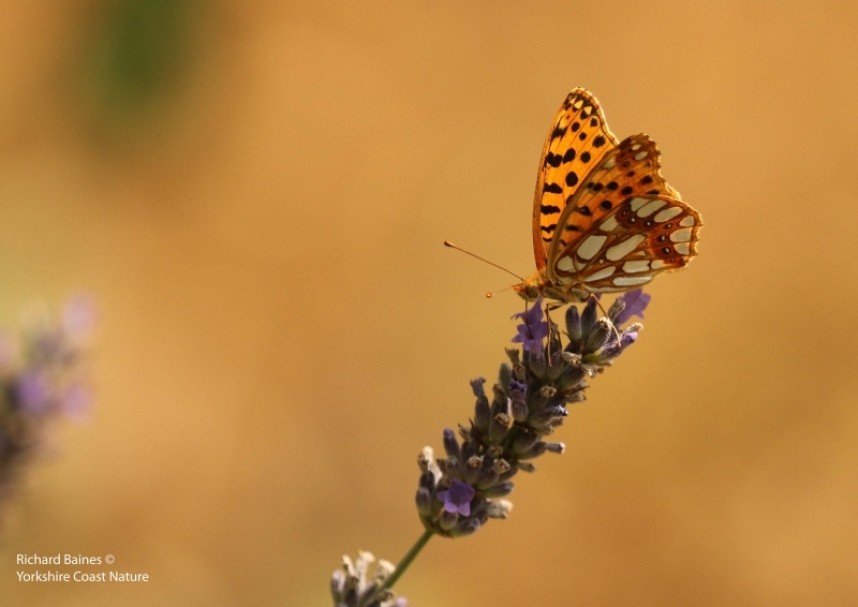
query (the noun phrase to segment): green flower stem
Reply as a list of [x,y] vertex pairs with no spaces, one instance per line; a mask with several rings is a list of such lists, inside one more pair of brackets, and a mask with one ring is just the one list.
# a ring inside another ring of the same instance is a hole
[[400,561],[395,570],[378,589],[375,594],[376,596],[385,590],[392,588],[401,576],[406,570],[435,533],[430,530],[426,530],[404,556]]

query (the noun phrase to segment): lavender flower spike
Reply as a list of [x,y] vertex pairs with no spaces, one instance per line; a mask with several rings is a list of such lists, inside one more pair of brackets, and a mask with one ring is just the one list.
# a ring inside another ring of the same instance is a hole
[[567,406],[584,400],[586,381],[602,372],[637,339],[641,325],[620,326],[634,314],[641,316],[650,296],[634,291],[617,299],[607,314],[599,317],[596,298],[590,298],[581,308],[570,306],[565,313],[566,326],[564,332],[544,314],[540,300],[529,309],[512,317],[522,319],[511,342],[521,345],[521,349],[506,349],[509,362],[501,365],[497,381],[488,392],[484,378],[471,380],[471,390],[475,400],[474,413],[468,425],[459,425],[458,432],[448,428],[443,431],[443,458],[436,458],[432,447],[424,447],[418,458],[420,473],[415,500],[418,515],[425,530],[393,571],[377,573],[373,581],[368,580],[366,552],[354,563],[345,558],[345,571],[336,571],[331,584],[336,607],[397,607],[404,604],[404,599],[394,600],[390,589],[434,535],[455,538],[472,534],[491,519],[505,519],[510,515],[512,504],[506,497],[513,491],[515,475],[520,471],[535,472],[534,460],[545,453],[563,454],[565,445],[547,439],[568,415]]
[[538,301],[530,309],[513,317],[522,320],[512,341],[522,346],[521,350],[507,350],[510,363],[501,365],[498,381],[488,393],[482,379],[472,380],[471,386],[476,402],[470,425],[459,427],[458,436],[451,430],[445,430],[443,440],[445,458],[436,460],[431,449],[425,448],[420,459],[421,472],[416,499],[419,516],[427,532],[448,537],[460,537],[474,532],[492,518],[507,518],[512,504],[504,498],[513,491],[513,480],[518,471],[535,472],[533,460],[545,453],[563,453],[564,444],[546,440],[568,414],[567,405],[584,400],[585,380],[602,372],[635,340],[641,327],[637,323],[623,329],[617,319],[622,312],[641,314],[650,297],[634,293],[619,299],[607,316],[599,316],[596,298],[589,299],[580,312],[577,306],[570,306],[566,313],[565,331],[546,318]]

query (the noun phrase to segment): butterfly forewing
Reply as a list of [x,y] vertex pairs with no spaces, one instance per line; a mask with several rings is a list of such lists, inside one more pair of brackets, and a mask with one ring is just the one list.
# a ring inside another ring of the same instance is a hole
[[538,271],[545,268],[549,255],[550,246],[555,237],[565,208],[579,190],[589,172],[609,150],[615,148],[618,140],[608,129],[603,112],[595,99],[588,91],[579,88],[572,91],[561,106],[556,119],[546,138],[538,172],[533,211],[533,234],[534,254]]

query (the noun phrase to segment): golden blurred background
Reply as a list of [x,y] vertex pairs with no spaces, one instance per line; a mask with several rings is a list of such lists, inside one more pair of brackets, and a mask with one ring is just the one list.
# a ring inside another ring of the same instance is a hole
[[[642,337],[608,374],[599,377],[556,436],[568,445],[565,456],[541,458],[537,474],[518,476],[512,517],[461,540],[434,539],[396,588],[415,605],[790,606],[858,604],[858,377],[850,330],[858,284],[856,184],[858,7],[854,2],[449,2],[81,1],[0,3],[0,319],[8,327],[33,300],[55,305],[80,288],[95,296],[102,316],[91,371],[97,398],[88,423],[58,426],[49,455],[32,464],[5,513],[0,548],[0,601],[4,605],[133,606],[329,605],[328,581],[342,554],[364,549],[396,562],[422,531],[413,505],[419,450],[428,444],[441,449],[441,429],[468,421],[473,405],[468,379],[495,376],[522,305],[510,291],[487,301],[482,293],[507,286],[508,276],[440,246],[446,237],[522,274],[533,272],[529,221],[537,160],[546,130],[569,89],[583,85],[597,94],[618,137],[647,131],[661,147],[665,176],[705,218],[700,256],[686,271],[656,279]],[[150,573],[149,584],[27,584],[16,582],[16,553],[116,554],[118,568]]]

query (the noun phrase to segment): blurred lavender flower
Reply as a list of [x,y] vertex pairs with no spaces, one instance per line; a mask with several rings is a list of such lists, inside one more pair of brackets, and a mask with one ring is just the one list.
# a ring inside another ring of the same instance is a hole
[[53,319],[44,314],[31,319],[23,326],[20,336],[16,338],[6,332],[0,333],[0,501],[9,493],[12,480],[28,456],[35,452],[41,443],[46,424],[61,416],[79,418],[86,414],[91,397],[89,388],[84,379],[82,365],[90,334],[95,322],[95,308],[90,298],[80,295],[69,300],[63,308],[59,319]]
[[362,550],[354,563],[349,556],[343,556],[343,564],[342,569],[335,571],[331,580],[331,589],[335,607],[408,607],[408,603],[403,597],[395,598],[393,592],[389,590],[380,590],[382,585],[394,571],[394,566],[386,560],[379,560],[377,565],[370,571],[372,565],[375,561],[374,554]]
[[506,350],[511,363],[501,364],[499,378],[489,396],[485,390],[485,379],[479,378],[470,382],[476,401],[474,414],[469,426],[459,426],[458,435],[450,428],[443,433],[445,458],[435,460],[432,449],[426,447],[418,460],[422,472],[416,497],[418,514],[428,532],[449,537],[465,536],[476,531],[490,518],[506,518],[511,510],[511,503],[504,499],[513,489],[512,479],[518,471],[534,472],[532,460],[546,452],[563,453],[563,443],[544,440],[567,416],[567,404],[584,400],[586,379],[604,371],[637,337],[642,325],[620,326],[633,315],[641,315],[650,298],[636,290],[617,298],[605,317],[598,317],[598,301],[591,297],[579,311],[578,306],[570,306],[565,313],[566,329],[562,337],[558,324],[544,318],[541,302],[537,301],[532,308],[513,317],[522,320],[512,341],[523,345],[521,350]]

